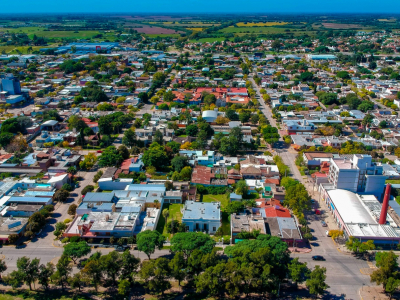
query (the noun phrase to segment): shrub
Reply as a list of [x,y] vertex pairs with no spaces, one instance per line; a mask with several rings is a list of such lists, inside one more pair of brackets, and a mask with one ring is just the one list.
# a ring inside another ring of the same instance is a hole
[[94,190],[94,186],[90,185],[87,185],[81,192],[82,195],[86,195],[88,192],[92,192]]
[[77,242],[79,242],[81,240],[79,236],[74,236],[70,238],[70,243]]
[[67,218],[67,220],[66,218],[63,222],[66,224],[70,223],[72,220]]
[[72,191],[73,189],[71,185],[66,183],[62,186],[62,189],[69,191]]

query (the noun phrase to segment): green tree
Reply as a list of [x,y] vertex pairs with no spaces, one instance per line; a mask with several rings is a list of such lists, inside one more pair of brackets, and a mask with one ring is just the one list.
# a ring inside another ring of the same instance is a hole
[[195,137],[196,136],[198,132],[198,128],[197,125],[193,124],[191,124],[186,127],[186,134],[189,136]]
[[103,150],[103,151],[101,155],[99,156],[98,161],[99,166],[102,167],[118,166],[122,163],[123,159],[122,154],[117,150],[115,146],[110,146]]
[[398,255],[395,255],[393,251],[388,252],[377,252],[375,257],[377,269],[370,275],[371,282],[375,282],[378,285],[382,284],[385,291],[386,286],[390,277],[396,277],[398,272],[397,271],[399,266],[397,261]]
[[28,285],[30,290],[32,290],[32,284],[34,284],[39,277],[40,272],[39,271],[39,266],[40,260],[36,258],[35,258],[31,260],[24,256],[17,259],[17,273],[13,274],[18,277],[21,281]]
[[186,264],[186,263],[183,252],[177,252],[169,263],[169,267],[171,271],[171,274],[174,279],[178,281],[179,286],[181,285],[181,281],[185,279],[186,275],[186,270],[185,272]]
[[240,201],[235,201],[231,202],[227,205],[226,212],[230,215],[234,213],[236,213],[236,214],[243,211],[245,207],[244,203]]
[[117,283],[117,279],[121,271],[121,266],[122,262],[121,255],[116,251],[112,251],[106,255],[102,255],[99,260],[101,268],[111,282],[114,287]]
[[171,166],[173,167],[174,171],[181,172],[182,169],[186,166],[188,166],[188,158],[185,156],[176,155],[171,161]]
[[68,282],[69,276],[72,270],[69,257],[63,254],[56,264],[56,271],[51,277],[52,281],[59,285],[64,289],[65,284]]
[[103,278],[103,272],[99,259],[93,259],[86,263],[86,264],[82,270],[81,273],[85,282],[89,283],[94,285],[96,292],[98,291],[98,287],[101,282]]
[[160,250],[163,246],[165,239],[165,237],[157,231],[148,230],[144,230],[146,231],[140,232],[137,236],[137,246],[138,250],[144,252],[148,257],[150,261],[150,256],[154,253],[156,248]]
[[245,180],[239,180],[236,184],[236,188],[235,193],[239,195],[243,195],[246,196],[248,192],[248,187]]
[[192,172],[192,168],[188,166],[187,166],[183,168],[180,173],[180,179],[186,181],[190,181]]
[[299,283],[303,283],[309,276],[310,275],[310,271],[307,267],[307,263],[301,263],[298,258],[294,258],[291,262],[288,267],[289,269],[289,276],[292,281],[296,284],[296,288]]
[[54,195],[53,198],[54,201],[64,203],[68,198],[70,194],[69,191],[68,191],[64,189],[59,189],[61,190],[57,190]]
[[185,256],[186,260],[196,248],[204,253],[210,253],[215,245],[215,241],[208,235],[201,232],[179,232],[174,235],[171,240],[171,251],[175,253],[178,252],[182,252]]
[[127,280],[130,282],[132,282],[134,274],[136,274],[139,266],[140,260],[130,253],[131,252],[127,249],[122,253],[121,258],[121,263],[120,267],[122,267],[120,277],[120,279]]
[[67,213],[72,216],[74,216],[76,213],[77,205],[75,204],[71,204],[68,209],[68,212]]
[[281,180],[281,186],[285,187],[285,189],[288,189],[289,187],[297,185],[299,182],[296,180],[290,177],[283,177]]
[[163,145],[164,141],[163,143],[163,135],[160,130],[156,130],[154,134],[153,139],[152,138],[153,143],[158,143],[159,145]]
[[316,265],[314,269],[314,270],[311,271],[309,279],[307,279],[306,284],[306,285],[309,290],[309,292],[317,297],[325,293],[326,289],[330,288],[329,287],[325,282],[326,278],[326,268],[324,267],[321,268],[319,265]]
[[129,159],[130,155],[129,151],[125,145],[120,145],[117,150],[119,154],[121,154],[123,160]]
[[171,274],[169,266],[169,260],[165,258],[161,257],[154,260],[143,261],[139,274],[141,279],[145,280],[145,287],[150,293],[155,294],[164,294],[165,291],[171,287],[171,283],[168,280]]
[[82,286],[83,286],[83,278],[81,273],[80,272],[75,274],[67,280],[71,288],[74,289],[78,288],[78,291],[80,291]]
[[72,242],[64,246],[63,256],[64,255],[65,255],[71,259],[72,259],[75,264],[76,260],[87,255],[91,252],[91,247],[84,241],[80,241],[82,242]]
[[127,130],[126,130],[122,139],[122,144],[130,148],[131,148],[136,145],[137,141],[135,132],[132,128]]
[[51,278],[52,275],[53,277],[54,271],[54,265],[50,262],[45,265],[43,265],[43,264],[39,266],[39,270],[38,281],[45,289],[46,290],[48,289]]
[[118,285],[118,294],[122,296],[126,296],[130,291],[130,282],[128,280],[124,279],[121,279]]
[[169,161],[168,157],[165,151],[165,148],[157,143],[152,143],[149,148],[145,151],[142,158],[143,162],[146,167],[151,166],[156,167],[154,168],[159,169],[165,167]]
[[2,277],[1,278],[1,274],[7,270],[7,267],[5,261],[2,259],[0,259],[0,281]]
[[224,272],[225,268],[225,263],[221,262],[215,266],[212,266],[208,268],[196,278],[196,286],[197,292],[206,292],[209,296],[214,297],[219,295],[223,295],[225,288],[225,276]]
[[400,286],[400,279],[396,279],[392,277],[390,277],[387,282],[386,287],[386,291],[390,296],[389,300],[392,299],[393,294],[395,293]]

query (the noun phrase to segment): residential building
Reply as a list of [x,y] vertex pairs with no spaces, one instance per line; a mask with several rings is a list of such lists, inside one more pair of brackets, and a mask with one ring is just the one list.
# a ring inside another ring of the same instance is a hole
[[184,223],[187,231],[199,231],[206,232],[210,234],[215,234],[215,233],[221,225],[221,219],[220,202],[210,202],[208,203],[204,202],[186,201],[183,210],[182,223]]
[[383,175],[383,168],[372,162],[372,158],[370,155],[360,154],[354,154],[351,159],[345,157],[337,158],[332,158],[330,162],[329,172],[328,176],[329,184],[321,184],[330,189],[344,189],[353,192],[373,194],[379,199],[381,198],[385,181],[387,176]]

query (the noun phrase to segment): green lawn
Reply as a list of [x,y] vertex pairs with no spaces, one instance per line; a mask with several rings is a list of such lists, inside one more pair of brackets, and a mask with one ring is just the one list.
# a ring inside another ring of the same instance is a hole
[[208,195],[203,195],[203,199],[202,202],[220,202],[221,204],[222,218],[222,222],[223,234],[226,235],[230,235],[230,222],[229,215],[225,210],[229,203],[229,200],[225,194],[221,195],[214,195],[210,194]]
[[225,209],[229,203],[229,199],[227,198],[225,194],[221,195],[215,195],[209,194],[211,195],[203,195],[203,199],[202,202],[221,202],[221,209],[224,210],[226,210]]
[[[182,216],[181,209],[183,208],[183,204],[164,204],[162,208],[162,211],[168,208],[169,212],[168,222],[172,220],[172,218],[180,222],[182,221]],[[171,236],[166,230],[166,221],[163,215],[161,214],[158,222],[156,230],[161,233],[165,236],[170,238]]]

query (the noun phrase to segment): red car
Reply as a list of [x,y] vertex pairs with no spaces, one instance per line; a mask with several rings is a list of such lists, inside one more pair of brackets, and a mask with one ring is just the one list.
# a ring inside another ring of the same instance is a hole
[[321,215],[321,214],[320,210],[315,209],[315,214],[317,215]]
[[102,153],[104,151],[100,150],[97,150],[97,153]]

